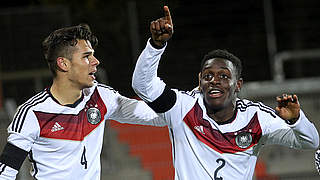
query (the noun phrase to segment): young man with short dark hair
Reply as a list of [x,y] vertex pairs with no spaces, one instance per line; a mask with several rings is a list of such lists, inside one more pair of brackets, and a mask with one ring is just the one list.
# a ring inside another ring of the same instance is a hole
[[94,49],[98,41],[96,37],[90,30],[88,25],[80,25],[59,29],[51,33],[43,42],[43,47],[45,58],[53,75],[53,81],[52,85],[34,96],[18,107],[12,123],[8,127],[9,136],[8,141],[0,157],[0,180],[14,180],[26,156],[28,155],[32,165],[31,175],[36,179],[41,180],[59,180],[63,179],[92,180],[99,180],[101,168],[100,165],[100,157],[103,140],[104,128],[107,120],[112,119],[123,123],[142,124],[157,126],[164,126],[163,122],[144,102],[131,99],[124,97],[110,87],[103,84],[99,84],[96,80],[95,73],[100,62],[94,55]]

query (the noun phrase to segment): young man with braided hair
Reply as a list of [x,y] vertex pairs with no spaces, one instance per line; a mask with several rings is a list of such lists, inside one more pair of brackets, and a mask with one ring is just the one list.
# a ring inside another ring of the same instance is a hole
[[284,94],[276,98],[278,105],[275,110],[261,103],[257,103],[244,99],[239,99],[236,95],[240,92],[243,81],[241,77],[241,63],[239,58],[224,50],[217,50],[210,52],[204,57],[199,75],[199,88],[186,92],[171,88],[156,76],[159,62],[167,44],[173,33],[173,25],[169,9],[166,5],[164,11],[165,16],[150,23],[151,36],[137,62],[133,76],[132,85],[136,93],[156,112],[166,121],[172,145],[173,164],[175,168],[175,180],[232,180],[236,179],[247,180],[252,179],[258,154],[263,145],[272,144],[278,144],[297,149],[316,149],[319,145],[319,136],[315,127],[306,117],[300,107],[297,95]]
[[31,174],[35,179],[42,180],[62,180],[60,179],[96,180],[100,180],[100,156],[102,147],[104,128],[107,120],[112,119],[124,123],[136,123],[157,126],[164,126],[163,122],[144,102],[126,98],[108,86],[97,83],[95,75],[99,61],[94,55],[94,48],[98,42],[96,36],[90,31],[89,25],[80,25],[59,29],[51,33],[43,42],[43,47],[45,58],[53,75],[53,82],[51,86],[34,96],[18,107],[12,123],[8,127],[9,136],[8,141],[0,157],[0,180],[10,180],[15,179],[18,171],[27,155],[32,163],[32,169]]

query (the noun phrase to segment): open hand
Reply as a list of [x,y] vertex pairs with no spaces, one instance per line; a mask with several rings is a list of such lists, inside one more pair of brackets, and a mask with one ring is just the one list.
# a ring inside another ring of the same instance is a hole
[[169,9],[167,6],[164,6],[164,17],[163,17],[151,22],[150,26],[150,30],[152,35],[152,39],[155,44],[159,46],[163,46],[172,36],[173,32],[173,25],[172,20]]
[[275,109],[278,115],[283,119],[289,121],[293,124],[294,123],[298,120],[300,113],[300,106],[297,95],[291,95],[283,94],[282,96],[278,96],[276,99],[278,103],[278,105]]

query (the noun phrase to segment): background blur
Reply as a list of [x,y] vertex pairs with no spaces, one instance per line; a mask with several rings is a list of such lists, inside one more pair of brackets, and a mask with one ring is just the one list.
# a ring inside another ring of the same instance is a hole
[[[88,23],[100,41],[95,55],[100,61],[98,80],[111,86],[127,97],[135,97],[131,84],[132,74],[137,57],[144,47],[147,40],[150,36],[149,23],[163,15],[162,5],[169,5],[173,21],[175,31],[160,64],[159,74],[168,85],[183,90],[192,90],[198,83],[198,74],[202,57],[209,51],[215,49],[226,49],[240,58],[244,66],[243,77],[245,81],[241,96],[256,101],[262,101],[272,107],[275,107],[274,97],[285,92],[298,94],[303,110],[320,130],[320,22],[320,0],[249,0],[235,1],[199,0],[195,1],[187,0],[84,0],[16,0],[0,2],[0,32],[1,36],[0,51],[0,152],[2,150],[7,138],[6,129],[17,106],[51,83],[51,78],[41,51],[41,42],[52,31],[61,27],[83,23]],[[124,125],[111,121],[106,132],[102,163],[102,179],[173,180],[173,172],[171,160],[171,147],[166,128],[158,128],[142,126]],[[270,146],[261,151],[256,170],[256,179],[273,180],[302,179],[319,179],[314,167],[313,151],[297,151],[277,146]],[[19,179],[28,180],[29,167],[26,162],[19,175]]]

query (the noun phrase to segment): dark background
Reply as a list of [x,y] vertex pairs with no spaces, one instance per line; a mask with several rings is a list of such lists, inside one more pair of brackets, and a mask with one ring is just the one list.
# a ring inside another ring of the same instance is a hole
[[[124,95],[130,97],[135,96],[131,86],[131,80],[134,67],[137,56],[143,49],[147,40],[150,36],[149,27],[150,22],[163,16],[163,5],[169,6],[173,20],[175,32],[164,54],[160,65],[159,74],[165,82],[172,87],[188,91],[198,85],[197,77],[201,60],[205,53],[214,49],[226,49],[240,58],[243,62],[244,69],[243,76],[245,82],[252,81],[263,81],[272,80],[272,76],[269,59],[274,55],[268,52],[267,38],[264,9],[264,1],[260,0],[223,1],[211,0],[168,0],[164,1],[154,0],[141,0],[137,1],[119,0],[71,0],[67,1],[57,0],[22,0],[20,1],[1,1],[0,18],[0,31],[1,35],[0,52],[0,72],[13,72],[17,71],[43,69],[47,68],[41,50],[41,42],[51,31],[64,26],[75,25],[82,23],[88,23],[99,40],[99,45],[96,51],[96,56],[101,62],[100,67],[105,68],[108,79],[108,84]],[[276,51],[299,50],[319,48],[320,40],[320,0],[270,0],[272,7],[274,32],[276,37]],[[3,81],[3,98],[13,98],[20,104],[35,93],[33,82],[28,80]],[[320,64],[317,59],[306,62],[302,61],[291,61],[285,65],[286,78],[294,78],[316,76],[320,75],[318,68]],[[137,27],[134,36],[129,35],[134,31],[130,25],[132,18],[128,7],[130,3],[134,5],[137,16]],[[51,85],[48,78],[43,80],[45,85]],[[134,48],[132,43],[136,44]]]

